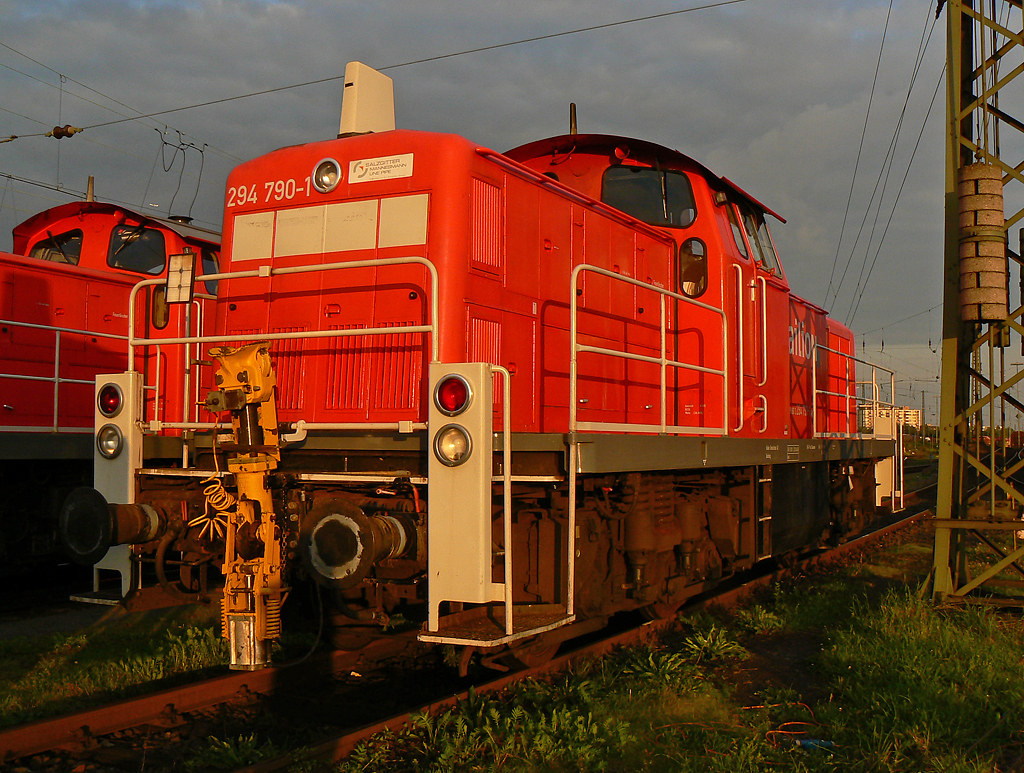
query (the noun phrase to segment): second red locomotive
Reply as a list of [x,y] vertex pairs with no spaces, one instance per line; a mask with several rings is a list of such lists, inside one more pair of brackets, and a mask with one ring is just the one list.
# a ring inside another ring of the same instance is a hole
[[[94,382],[96,374],[128,367],[129,298],[138,279],[148,276],[165,276],[171,257],[189,250],[209,273],[216,271],[220,235],[179,220],[167,220],[91,199],[59,205],[32,216],[13,230],[13,253],[0,253],[0,481],[6,494],[0,513],[0,572],[23,571],[40,562],[60,558],[57,517],[64,498],[74,488],[93,481]],[[181,333],[162,304],[162,291],[135,299],[137,317],[154,337]],[[155,348],[139,350],[136,365],[151,381],[182,368],[181,353],[164,351],[158,358]],[[172,388],[161,389],[166,404],[155,410],[153,389],[149,391],[150,413],[183,419],[185,395],[175,390],[181,379],[176,377]]]
[[[268,661],[268,645],[280,632],[280,605],[290,584],[306,576],[328,591],[355,631],[399,613],[423,623],[420,638],[530,661],[624,609],[663,615],[733,572],[861,527],[876,507],[876,463],[894,457],[894,440],[857,434],[858,376],[878,395],[892,386],[854,362],[852,335],[819,308],[792,295],[765,221],[767,207],[683,154],[637,139],[571,133],[499,154],[455,135],[395,130],[388,105],[389,80],[357,63],[348,72],[340,138],[281,149],[237,167],[228,179],[215,335],[181,340],[208,347],[215,378],[204,398],[206,421],[168,426],[152,419],[141,399],[141,376],[131,372],[98,379],[98,433],[120,438],[120,454],[97,459],[97,482],[66,514],[67,526],[121,545],[131,561],[155,550],[220,563],[225,576],[222,616],[235,667],[255,668]],[[156,443],[176,445],[182,453],[154,454]]]

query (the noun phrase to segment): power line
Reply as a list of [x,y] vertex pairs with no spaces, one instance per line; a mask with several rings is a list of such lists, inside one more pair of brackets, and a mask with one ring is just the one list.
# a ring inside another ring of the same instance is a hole
[[862,299],[872,272],[877,260],[894,215],[916,154],[921,142],[925,128],[936,98],[945,76],[945,66],[941,72],[927,112],[905,172],[888,218],[887,222],[870,267],[864,280],[864,284],[857,299],[856,307],[852,310],[848,324],[852,324],[860,305]]
[[[137,120],[148,118],[138,110],[117,99],[72,78],[20,51],[7,44],[0,42],[0,46],[20,56],[54,74],[115,104],[139,115],[133,118],[129,116],[118,122]],[[123,116],[124,114],[110,107],[70,91],[65,92],[61,87],[62,92],[100,108]],[[36,81],[50,88],[61,88],[49,82],[0,62],[0,66]],[[240,162],[244,159],[204,142],[204,146],[234,161]],[[185,134],[173,127],[164,126],[164,129],[171,129],[180,135]],[[41,122],[24,116],[19,116],[28,120],[45,125]],[[23,137],[34,136],[46,136],[45,133],[29,135],[22,135]]]
[[854,334],[861,336],[894,327],[902,323],[931,312],[939,308],[943,305],[940,303],[928,309],[873,329],[856,333]]
[[[836,253],[824,301],[827,303],[839,257],[843,235],[845,231],[845,227],[851,206],[857,174],[865,140],[878,76],[892,8],[892,0],[890,0],[876,64],[863,126],[850,187],[846,208],[837,245]],[[838,297],[839,287],[836,287],[836,297]]]
[[[933,19],[929,28],[928,18],[931,14],[929,8],[922,36],[904,104],[897,122],[884,160],[856,240],[848,262],[847,269],[853,260],[853,253],[859,240],[873,201],[881,183],[875,214],[858,277],[857,285],[848,310],[847,324],[851,325],[858,309],[879,252],[892,219],[921,138],[920,133],[917,140],[890,214],[870,268],[865,277],[865,270],[870,249],[881,213],[883,201],[895,160],[896,150],[901,136],[903,124],[914,88],[937,21]],[[922,133],[934,103],[934,92],[922,126]],[[929,34],[925,40],[925,31]]]
[[[830,312],[837,301],[855,254],[865,226],[883,178],[887,181],[886,169],[891,168],[902,125],[917,78],[936,23],[933,19],[929,28],[929,19],[931,15],[930,3],[926,10],[925,21],[906,98],[883,161],[879,173],[865,209],[864,214],[848,257],[842,275],[836,288],[831,303],[828,307]],[[858,284],[863,277],[864,267],[867,259],[866,254],[858,278]],[[872,228],[872,235],[881,205],[881,196],[876,211],[876,218]],[[870,250],[870,236],[868,246],[864,249]],[[853,304],[853,299],[851,299],[851,309]],[[884,194],[884,184],[882,188]]]
[[[748,0],[721,0],[698,6],[580,28],[449,53],[398,63],[377,68],[380,71],[384,71],[495,50],[589,32],[675,16],[696,11],[705,10],[746,2]],[[253,92],[155,112],[87,126],[82,129],[94,129],[131,121],[152,118],[178,112],[212,106],[234,101],[335,81],[345,78],[342,74],[289,85]],[[28,136],[45,136],[43,135],[24,135]]]
[[[23,177],[0,171],[0,179],[5,179],[12,182],[16,182],[56,192],[74,199],[86,199],[86,193],[65,187]],[[125,207],[135,211],[145,206],[103,196],[101,201]],[[197,220],[194,222],[209,225],[215,230],[220,230],[221,224],[210,221]],[[51,197],[34,196],[49,201],[57,201]]]

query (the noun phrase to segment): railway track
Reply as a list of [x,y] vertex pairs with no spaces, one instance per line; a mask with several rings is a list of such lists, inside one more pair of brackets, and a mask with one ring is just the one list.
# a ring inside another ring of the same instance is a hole
[[[411,633],[377,640],[355,652],[336,651],[318,655],[292,667],[275,667],[252,672],[234,672],[201,682],[168,689],[80,713],[41,720],[0,732],[0,770],[14,770],[33,755],[58,754],[64,763],[129,757],[134,738],[143,738],[141,754],[160,734],[173,741],[190,721],[209,722],[219,712],[249,712],[261,700],[280,692],[310,695],[301,685],[313,683],[321,690],[325,680],[348,676],[358,680],[388,659],[412,658],[426,650]],[[839,546],[806,558],[793,566],[756,577],[692,600],[685,609],[696,610],[713,604],[722,607],[737,606],[754,590],[819,563],[836,561],[851,553],[867,549],[888,535],[923,518],[929,511],[924,510]],[[419,704],[412,710],[400,710],[391,717],[305,745],[303,759],[335,761],[344,757],[363,740],[385,728],[397,729],[408,722],[411,713],[436,712],[466,698],[469,685],[465,679]],[[674,618],[654,621],[586,644],[537,666],[472,685],[477,693],[498,691],[519,680],[555,672],[580,657],[598,657],[619,646],[644,641],[674,622]],[[243,769],[251,773],[285,770],[294,761],[289,754]],[[34,769],[48,769],[45,763],[36,762]],[[358,717],[348,724],[354,727],[360,724]]]

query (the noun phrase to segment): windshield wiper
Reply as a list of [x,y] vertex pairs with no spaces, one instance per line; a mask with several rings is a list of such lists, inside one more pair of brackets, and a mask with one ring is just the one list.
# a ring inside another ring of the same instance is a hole
[[49,240],[61,255],[65,263],[71,264],[71,262],[60,244],[49,229],[45,232],[48,234]]

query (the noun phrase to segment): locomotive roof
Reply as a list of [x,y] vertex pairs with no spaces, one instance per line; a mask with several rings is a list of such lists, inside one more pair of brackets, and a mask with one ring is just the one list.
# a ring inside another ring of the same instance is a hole
[[605,148],[614,153],[614,148],[624,145],[643,154],[652,155],[660,159],[680,161],[696,167],[701,174],[712,183],[712,187],[719,187],[731,191],[763,212],[771,215],[781,222],[787,222],[783,217],[765,205],[727,178],[719,176],[704,165],[691,157],[676,150],[649,141],[615,135],[593,134],[567,134],[535,141],[512,149],[503,154],[519,162],[533,158],[558,153],[568,153],[574,150],[593,150],[597,148]]
[[183,238],[220,245],[221,236],[218,232],[184,223],[143,213],[125,206],[104,202],[75,201],[47,209],[27,219],[13,229],[14,244],[18,246],[19,240],[26,241],[37,232],[42,224],[78,214],[95,213],[105,213],[112,214],[120,211],[138,218],[142,222],[153,222],[175,232]]

